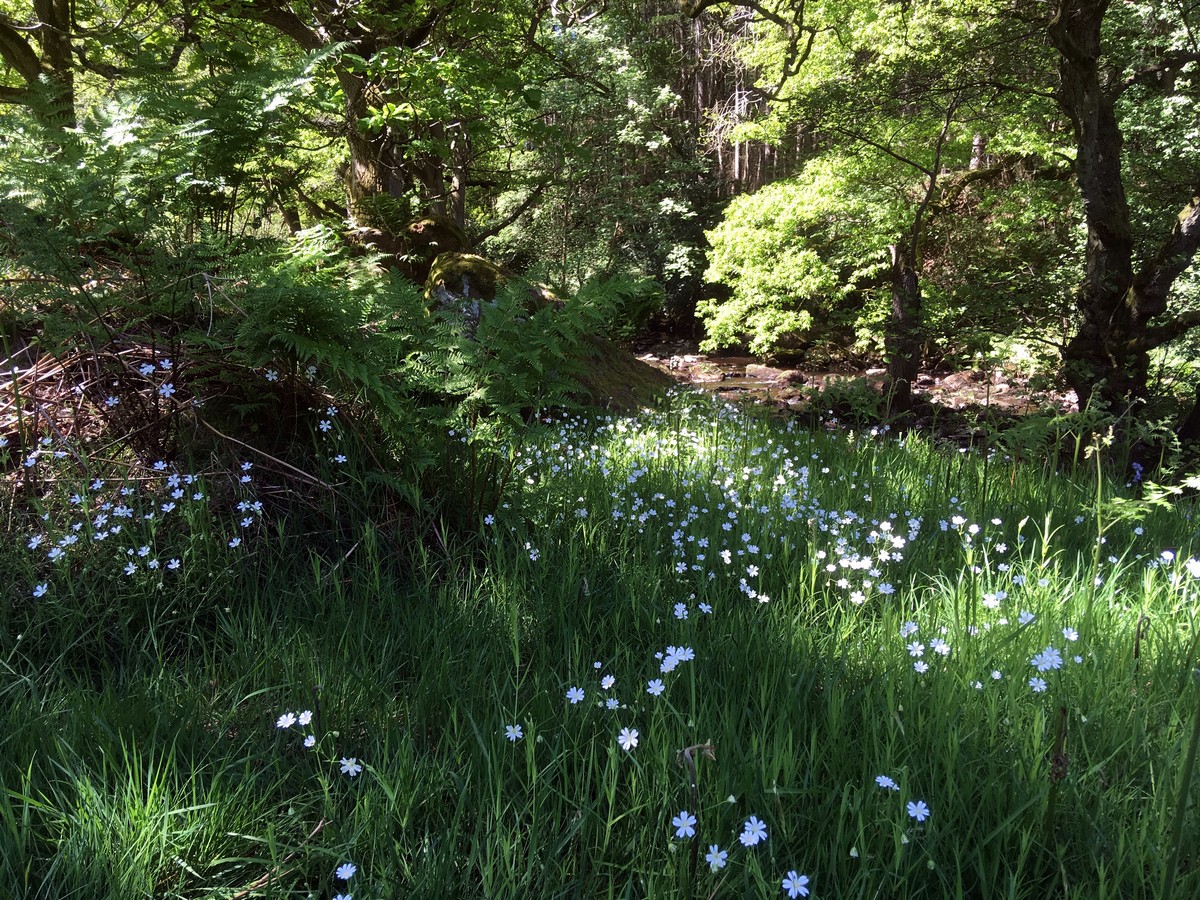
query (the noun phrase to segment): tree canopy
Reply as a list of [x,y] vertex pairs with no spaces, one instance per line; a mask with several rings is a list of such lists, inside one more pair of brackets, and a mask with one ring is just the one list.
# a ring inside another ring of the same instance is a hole
[[[257,0],[158,2],[0,2],[0,102],[4,103],[3,220],[71,238],[55,252],[77,258],[62,271],[203,257],[210,276],[249,246],[282,248],[319,226],[348,254],[373,254],[381,270],[423,285],[437,254],[471,252],[566,295],[607,282],[618,299],[606,326],[627,337],[649,326],[702,330],[707,348],[744,348],[753,354],[844,354],[886,363],[894,412],[904,412],[919,366],[970,356],[1016,337],[1059,346],[1059,372],[1080,398],[1121,410],[1155,392],[1153,361],[1185,345],[1200,318],[1194,261],[1200,234],[1196,125],[1197,12],[1185,3],[908,1],[904,2],[538,0],[311,3]],[[14,231],[5,244],[6,267],[20,285],[47,271],[46,259]]]

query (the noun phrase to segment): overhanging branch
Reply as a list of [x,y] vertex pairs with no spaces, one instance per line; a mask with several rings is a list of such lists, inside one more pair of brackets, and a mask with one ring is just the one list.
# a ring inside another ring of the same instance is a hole
[[550,182],[543,182],[536,187],[515,209],[503,218],[474,235],[473,243],[478,244],[487,238],[497,234],[506,227],[514,222],[537,202],[545,191]]
[[39,56],[22,33],[16,29],[6,17],[0,17],[0,57],[26,81],[31,84],[36,83],[42,71]]

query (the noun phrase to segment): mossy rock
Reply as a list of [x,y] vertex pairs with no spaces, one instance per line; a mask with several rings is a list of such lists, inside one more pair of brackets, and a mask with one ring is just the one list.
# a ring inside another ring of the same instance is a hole
[[438,256],[447,253],[467,253],[471,248],[467,236],[453,220],[443,215],[431,214],[409,220],[397,226],[357,228],[353,234],[353,240],[384,255],[383,264],[419,284],[424,284],[429,277],[431,269]]
[[479,321],[482,304],[494,302],[498,291],[508,282],[524,288],[523,307],[530,315],[546,307],[561,307],[562,301],[547,287],[521,278],[511,271],[477,255],[464,253],[443,253],[435,259],[425,285],[425,297],[431,307],[455,311],[462,315],[472,333]]
[[418,283],[426,283],[438,257],[444,254],[460,254],[469,253],[471,246],[466,234],[452,219],[441,215],[427,215],[409,221],[403,227],[401,234],[403,246],[401,264],[410,278]]
[[425,297],[431,302],[441,302],[446,296],[490,302],[503,284],[517,277],[514,273],[478,255],[460,252],[445,252],[438,255],[432,262],[429,273],[425,281]]
[[623,412],[631,412],[645,406],[654,405],[676,382],[669,375],[637,358],[634,354],[605,338],[594,336],[588,339],[588,357],[585,363],[586,371],[580,380],[585,388],[580,401],[591,406],[597,406]]

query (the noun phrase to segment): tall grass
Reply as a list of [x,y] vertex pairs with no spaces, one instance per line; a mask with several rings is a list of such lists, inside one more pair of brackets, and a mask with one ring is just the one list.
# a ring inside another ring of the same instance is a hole
[[[1111,504],[1131,492],[1091,470],[1075,479],[1040,466],[938,449],[919,437],[803,429],[684,395],[634,418],[578,417],[545,423],[515,459],[515,490],[474,535],[431,530],[421,541],[383,532],[371,521],[347,521],[346,552],[261,524],[235,549],[217,521],[181,533],[197,552],[176,580],[118,578],[98,551],[78,549],[70,576],[20,541],[4,553],[17,585],[4,611],[0,666],[0,880],[21,897],[717,897],[786,895],[785,877],[819,897],[1153,897],[1167,883],[1178,898],[1200,892],[1194,852],[1200,832],[1184,770],[1196,713],[1195,528],[1188,509]],[[741,841],[750,816],[766,824],[765,840]],[[694,836],[679,836],[672,818],[695,817]],[[278,717],[308,711],[304,725]]]

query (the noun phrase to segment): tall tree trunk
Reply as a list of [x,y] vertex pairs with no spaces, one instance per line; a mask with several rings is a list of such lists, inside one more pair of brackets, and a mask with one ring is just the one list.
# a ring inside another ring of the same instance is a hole
[[1122,136],[1115,114],[1113,98],[1107,95],[1100,81],[1101,27],[1110,0],[1064,0],[1049,27],[1050,38],[1060,55],[1060,104],[1073,123],[1077,143],[1076,176],[1084,204],[1087,233],[1084,280],[1077,290],[1076,301],[1081,317],[1079,329],[1063,351],[1064,373],[1083,406],[1099,388],[1099,399],[1113,406],[1129,395],[1143,396],[1147,388],[1148,367],[1145,354],[1130,353],[1129,345],[1139,325],[1134,306],[1127,302],[1133,282],[1133,246],[1127,199],[1121,173]]
[[1101,79],[1101,28],[1110,0],[1063,0],[1049,27],[1049,35],[1060,56],[1060,104],[1072,121],[1077,142],[1076,175],[1084,203],[1087,237],[1084,279],[1075,297],[1081,316],[1079,330],[1063,350],[1064,373],[1083,405],[1094,398],[1116,411],[1125,403],[1148,395],[1149,352],[1200,323],[1200,315],[1187,311],[1162,320],[1174,281],[1187,269],[1200,246],[1200,180],[1190,186],[1190,197],[1151,259],[1146,257],[1136,268],[1129,209],[1121,172],[1122,135],[1114,108],[1125,83],[1106,88]]
[[8,102],[26,103],[48,125],[58,128],[72,128],[76,124],[75,103],[74,63],[71,44],[72,25],[70,0],[34,0],[35,24],[31,27],[25,24],[15,24],[0,10],[0,63],[23,79],[27,88],[0,87],[0,98]]
[[916,253],[908,238],[890,245],[890,277],[892,308],[890,322],[885,334],[885,350],[887,358],[888,400],[889,415],[897,415],[909,412],[912,407],[912,388],[917,377],[922,355],[921,317],[922,313],[922,296],[916,264]]
[[75,107],[74,65],[70,40],[72,26],[71,19],[71,0],[35,0],[34,9],[41,24],[35,33],[42,49],[41,65],[50,89],[50,102],[54,123],[70,129],[76,124]]
[[375,229],[388,233],[393,233],[398,223],[386,222],[377,200],[390,194],[390,172],[385,159],[385,150],[389,140],[387,132],[363,130],[358,123],[369,113],[371,85],[364,79],[339,66],[336,71],[345,99],[346,139],[349,152],[349,160],[344,176],[346,189],[348,218],[357,226]]

